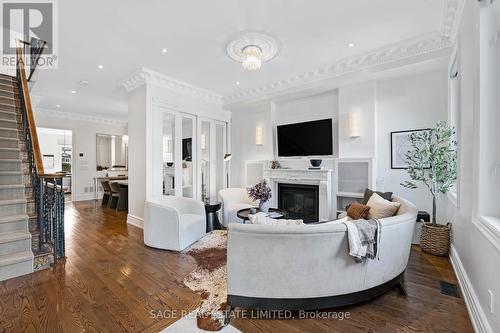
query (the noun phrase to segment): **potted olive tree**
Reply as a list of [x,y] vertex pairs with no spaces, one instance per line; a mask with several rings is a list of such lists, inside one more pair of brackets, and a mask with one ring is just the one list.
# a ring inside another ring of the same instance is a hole
[[420,183],[429,189],[433,199],[432,210],[432,217],[430,223],[423,223],[422,228],[420,243],[421,248],[426,252],[431,254],[443,256],[447,254],[449,248],[451,227],[449,223],[445,225],[436,223],[436,200],[439,194],[445,194],[455,185],[457,178],[457,143],[454,139],[455,130],[443,121],[438,123],[436,127],[430,130],[414,132],[409,135],[410,148],[406,155],[408,166],[407,172],[412,181],[406,181],[400,184],[405,188],[414,189],[418,188],[417,183]]

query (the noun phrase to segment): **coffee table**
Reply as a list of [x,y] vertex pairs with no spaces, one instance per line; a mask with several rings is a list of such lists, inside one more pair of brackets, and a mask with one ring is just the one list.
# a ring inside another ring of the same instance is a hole
[[[242,209],[238,211],[237,212],[237,216],[241,219],[242,219],[244,224],[249,218],[251,208],[245,208],[247,209]],[[277,213],[281,215],[276,217],[273,216],[272,218],[279,219],[287,218],[288,214],[285,210],[280,209],[276,208],[269,208],[269,213]],[[256,207],[257,211],[258,213],[258,209]]]

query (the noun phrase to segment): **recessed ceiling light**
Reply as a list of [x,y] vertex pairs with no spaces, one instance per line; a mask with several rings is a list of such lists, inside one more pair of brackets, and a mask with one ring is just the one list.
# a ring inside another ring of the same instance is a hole
[[98,67],[98,69],[103,69],[104,67],[104,66],[100,64],[96,67]]
[[352,42],[351,41],[348,45],[349,48],[353,48],[355,44]]
[[240,85],[240,82],[238,81],[236,81],[236,85]]
[[76,94],[76,90],[72,90],[71,92],[72,94]]
[[83,86],[87,86],[89,83],[89,81],[85,80],[81,80],[77,83],[79,83],[79,85]]
[[167,54],[167,49],[166,48],[162,48],[161,51],[161,52],[165,54],[166,52]]
[[56,107],[59,108],[62,106],[59,104],[57,104]]

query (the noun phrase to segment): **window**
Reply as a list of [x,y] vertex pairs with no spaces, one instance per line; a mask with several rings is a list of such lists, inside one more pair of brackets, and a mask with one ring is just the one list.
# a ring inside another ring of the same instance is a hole
[[480,219],[488,228],[500,236],[500,206],[497,201],[500,196],[500,137],[499,133],[500,125],[500,1],[485,1],[481,3],[480,20],[480,119],[479,124],[480,128],[479,141],[479,202],[477,207]]
[[[460,93],[461,89],[460,78],[460,64],[459,53],[457,52],[458,48],[454,51],[449,68],[448,91],[448,121],[451,126],[455,128],[456,133],[454,138],[458,143],[460,145],[460,129],[461,124],[460,115]],[[457,207],[459,202],[458,198],[460,179],[460,160],[458,162],[458,174],[457,181],[453,187],[449,191],[449,198]],[[456,148],[460,151],[460,146]],[[460,153],[458,158],[460,159]]]

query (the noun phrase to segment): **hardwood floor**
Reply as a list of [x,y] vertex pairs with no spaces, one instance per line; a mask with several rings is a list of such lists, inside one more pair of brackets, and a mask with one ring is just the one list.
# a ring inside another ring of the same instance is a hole
[[[196,266],[191,258],[182,254],[151,249],[144,246],[142,240],[142,229],[126,225],[126,213],[105,208],[91,201],[66,204],[66,247],[67,261],[52,269],[5,281],[0,283],[0,332],[158,332],[177,319],[164,316],[174,312],[180,314],[195,309],[200,303],[199,296],[184,286],[181,280]],[[438,285],[438,279],[456,283],[456,278],[447,259],[429,256],[414,246],[406,274],[406,283],[409,296],[405,298],[393,291],[369,303],[328,311],[350,313],[350,319],[300,319],[292,320],[236,318],[231,321],[232,325],[244,332],[473,332],[463,300],[441,294]]]

